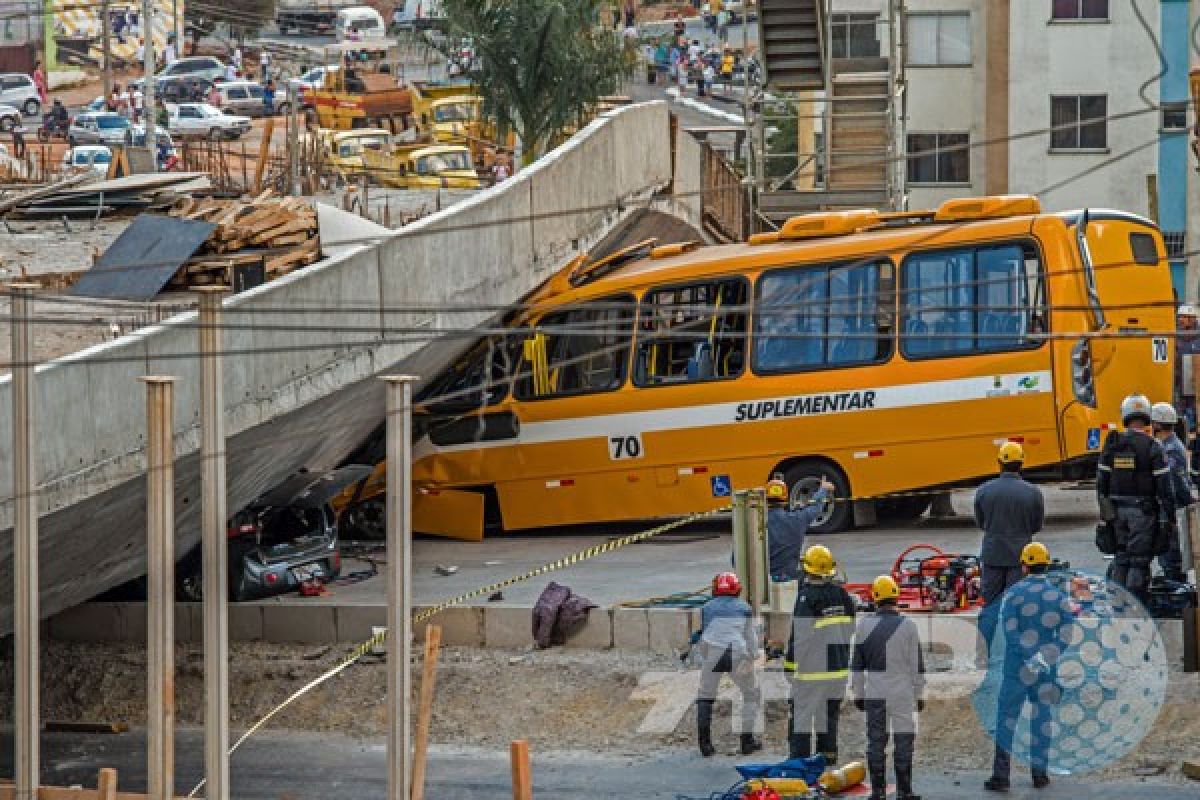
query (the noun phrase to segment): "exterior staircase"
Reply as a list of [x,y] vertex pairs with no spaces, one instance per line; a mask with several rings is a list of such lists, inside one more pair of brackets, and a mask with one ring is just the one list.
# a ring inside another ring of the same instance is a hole
[[828,0],[759,0],[758,26],[762,60],[767,82],[770,86],[783,91],[820,90],[825,88],[824,26],[823,21],[826,17],[824,7]]

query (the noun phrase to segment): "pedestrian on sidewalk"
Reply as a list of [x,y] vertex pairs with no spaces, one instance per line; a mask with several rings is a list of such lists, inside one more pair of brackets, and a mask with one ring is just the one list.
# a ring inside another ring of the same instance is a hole
[[742,587],[736,573],[725,572],[717,575],[712,582],[712,598],[701,609],[702,626],[696,644],[700,651],[701,674],[697,702],[697,721],[698,745],[702,756],[709,757],[715,754],[711,736],[712,714],[722,675],[728,674],[743,697],[740,731],[740,753],[747,755],[762,749],[761,741],[753,734],[761,702],[761,691],[758,686],[755,663],[759,655],[758,638],[751,606],[740,598]]
[[48,104],[48,84],[45,72],[42,67],[42,61],[36,60],[34,66],[32,77],[39,99],[40,104],[44,107]]
[[715,77],[715,70],[710,62],[705,61],[702,68],[701,94],[702,96],[707,92],[711,92]]
[[1011,753],[1023,707],[1027,702],[1032,708],[1029,725],[1029,760],[1034,788],[1048,787],[1048,757],[1054,724],[1051,709],[1061,699],[1061,689],[1058,684],[1056,664],[1069,639],[1075,616],[1070,596],[1046,576],[1051,562],[1049,550],[1041,542],[1031,542],[1021,551],[1021,561],[1027,576],[1003,597],[1000,614],[1004,643],[1003,671],[998,696],[992,776],[983,785],[988,791],[1005,792],[1010,788]]
[[723,43],[727,42],[728,38],[730,19],[730,14],[727,9],[722,8],[717,14],[717,33],[719,40]]
[[803,561],[804,578],[798,592],[792,615],[792,628],[784,659],[784,670],[789,679],[790,726],[788,736],[789,759],[806,758],[813,755],[813,733],[817,750],[832,768],[838,761],[838,725],[842,702],[845,696],[855,623],[855,607],[853,599],[843,587],[835,582],[837,564],[831,552],[823,545],[814,545],[806,551]]
[[912,619],[898,613],[899,587],[891,575],[881,575],[871,585],[871,595],[878,610],[859,619],[855,634],[855,643],[850,670],[853,701],[856,709],[866,713],[868,774],[871,788],[870,800],[887,800],[886,754],[889,732],[893,743],[894,768],[897,788],[896,800],[920,800],[920,796],[913,793],[912,764],[918,712],[924,710],[924,664],[917,627]]
[[1195,502],[1195,488],[1190,478],[1188,452],[1175,431],[1179,420],[1175,407],[1165,401],[1152,405],[1151,418],[1154,436],[1162,445],[1170,473],[1175,499],[1175,527],[1166,526],[1162,533],[1167,542],[1167,550],[1158,554],[1158,562],[1166,578],[1171,581],[1187,582],[1180,543],[1181,531],[1186,531],[1186,509]]

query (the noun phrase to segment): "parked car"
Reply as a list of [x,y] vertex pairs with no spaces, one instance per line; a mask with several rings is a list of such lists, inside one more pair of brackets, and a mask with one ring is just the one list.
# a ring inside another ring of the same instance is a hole
[[242,114],[253,116],[260,116],[264,113],[263,98],[263,86],[257,82],[244,80],[219,83],[215,86],[220,97],[220,108],[227,113]]
[[229,114],[207,103],[183,103],[168,106],[168,130],[174,134],[184,136],[203,136],[214,139],[237,139],[251,129],[251,120],[245,116]]
[[330,66],[320,66],[314,67],[305,72],[298,77],[292,79],[288,82],[289,86],[294,86],[297,90],[322,88],[327,73],[338,70],[338,68],[335,64]]
[[29,75],[21,73],[1,73],[0,78],[0,103],[18,107],[27,116],[35,116],[41,111],[41,101],[35,84]]
[[200,78],[209,82],[215,82],[223,79],[225,74],[225,66],[219,59],[209,56],[194,56],[180,59],[162,69],[156,76],[160,78],[177,77],[185,77]]
[[95,98],[89,103],[84,106],[80,109],[80,113],[97,112],[101,112],[106,110],[106,100],[104,96],[100,95]]
[[[312,582],[324,583],[338,576],[341,569],[337,517],[329,502],[347,487],[365,478],[371,471],[370,466],[345,466],[326,474],[303,472],[293,475],[234,515],[228,526],[229,598],[234,601],[250,600],[297,591],[302,584]],[[179,600],[198,601],[202,599],[202,551],[199,544],[178,563],[176,570],[176,589]]]
[[0,104],[0,131],[7,132],[11,131],[16,127],[23,124],[22,112],[16,107],[6,104]]
[[91,170],[102,176],[107,176],[113,156],[112,152],[109,147],[101,145],[80,145],[71,148],[65,152],[62,161],[62,168],[65,173],[76,173]]
[[73,120],[68,130],[68,142],[72,147],[81,144],[98,144],[119,145],[125,143],[132,127],[128,119],[114,112],[90,112],[78,114]]

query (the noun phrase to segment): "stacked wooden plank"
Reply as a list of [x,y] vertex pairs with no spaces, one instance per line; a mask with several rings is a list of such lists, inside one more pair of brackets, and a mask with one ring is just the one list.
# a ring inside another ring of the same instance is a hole
[[176,288],[203,285],[235,285],[235,268],[262,263],[264,270],[263,280],[272,280],[321,258],[316,211],[301,198],[275,196],[269,188],[256,197],[242,200],[187,198],[173,208],[169,214],[178,218],[210,222],[216,226],[209,238],[178,272],[170,285]]

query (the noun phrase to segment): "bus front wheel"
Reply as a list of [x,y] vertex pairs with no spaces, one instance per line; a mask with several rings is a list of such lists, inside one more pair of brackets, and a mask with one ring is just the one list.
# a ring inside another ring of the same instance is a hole
[[810,532],[818,534],[836,533],[852,527],[853,519],[850,489],[848,481],[840,469],[831,463],[815,460],[797,462],[785,471],[784,478],[790,489],[789,504],[794,508],[807,504],[819,487],[823,477],[834,485],[833,497],[824,501],[820,512],[810,528]]

